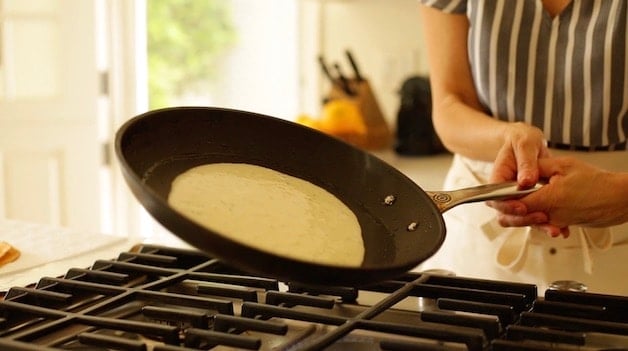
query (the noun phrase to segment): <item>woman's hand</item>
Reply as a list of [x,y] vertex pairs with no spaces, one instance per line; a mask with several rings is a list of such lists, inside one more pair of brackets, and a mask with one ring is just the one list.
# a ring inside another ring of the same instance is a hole
[[539,159],[549,157],[549,152],[542,131],[538,128],[519,122],[507,124],[504,128],[503,143],[495,159],[493,173],[491,177],[491,182],[517,181],[520,187],[525,188],[529,188],[536,184],[539,179],[538,162]]
[[[491,182],[517,181],[521,188],[528,188],[534,186],[539,180],[539,160],[550,156],[542,130],[520,122],[508,124],[504,129],[504,141],[495,159]],[[498,220],[503,226],[535,226],[554,237],[559,235],[568,236],[568,229],[558,227],[548,224],[548,217],[546,213],[539,211],[532,211],[527,208],[526,204],[518,200],[505,200],[501,201],[490,201],[486,203],[499,211]]]
[[517,200],[512,200],[525,208],[525,212],[516,213],[510,206],[494,202],[493,207],[501,211],[499,220],[501,225],[510,226],[533,225],[538,224],[529,221],[530,214],[541,212],[547,215],[547,221],[542,225],[553,228],[561,228],[563,233],[568,225],[581,225],[593,227],[602,227],[620,224],[628,221],[628,173],[614,173],[606,171],[571,157],[560,158],[543,158],[538,160],[540,176],[549,179],[548,183],[537,191]]

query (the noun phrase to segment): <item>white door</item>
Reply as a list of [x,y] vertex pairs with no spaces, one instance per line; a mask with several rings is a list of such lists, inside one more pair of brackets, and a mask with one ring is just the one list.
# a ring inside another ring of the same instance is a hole
[[97,231],[101,226],[99,170],[102,164],[102,149],[98,134],[99,106],[99,84],[98,61],[97,0],[1,0],[0,8],[0,217],[41,222]]

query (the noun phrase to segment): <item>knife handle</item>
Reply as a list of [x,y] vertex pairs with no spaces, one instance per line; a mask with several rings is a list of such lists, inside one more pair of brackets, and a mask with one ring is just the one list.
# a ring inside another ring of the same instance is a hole
[[363,81],[363,77],[362,76],[355,60],[352,54],[349,50],[346,50],[346,55],[352,68],[354,72],[356,82],[357,81]]
[[346,94],[351,96],[355,95],[355,93],[351,87],[349,81],[343,73],[339,64],[335,62],[334,67],[336,70],[343,90]]

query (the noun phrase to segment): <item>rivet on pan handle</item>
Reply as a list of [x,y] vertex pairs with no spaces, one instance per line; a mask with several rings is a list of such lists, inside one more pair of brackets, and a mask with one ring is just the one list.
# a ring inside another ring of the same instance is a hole
[[543,185],[541,182],[530,188],[521,189],[516,182],[504,182],[506,183],[488,184],[449,191],[425,191],[436,205],[440,211],[442,213],[460,204],[474,202],[490,200],[495,200],[520,197],[540,189]]

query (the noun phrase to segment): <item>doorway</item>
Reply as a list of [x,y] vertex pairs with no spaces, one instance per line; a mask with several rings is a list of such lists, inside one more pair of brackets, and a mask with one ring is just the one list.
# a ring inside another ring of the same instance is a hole
[[[295,119],[305,104],[317,99],[316,56],[318,42],[315,37],[319,3],[303,0],[262,1],[256,0],[174,0],[154,1],[186,9],[201,3],[225,14],[221,24],[228,39],[210,58],[215,61],[209,66],[198,65],[200,72],[187,77],[192,89],[186,89],[174,99],[161,103],[149,100],[149,60],[147,0],[78,0],[56,1],[24,0],[0,0],[0,218],[18,219],[128,236],[154,237],[160,228],[141,208],[123,181],[113,148],[113,138],[118,127],[131,117],[153,108],[180,105],[207,105],[247,110],[287,119]],[[202,54],[213,43],[201,42],[193,45],[184,59],[209,57]],[[213,27],[193,23],[204,18],[197,17],[179,22],[179,26],[188,22],[192,32],[196,28],[205,36]],[[170,29],[174,28],[165,20],[160,26]]]
[[98,171],[102,165],[103,150],[98,128],[103,116],[99,105],[102,100],[101,80],[103,65],[97,13],[104,3],[99,0],[90,1],[76,0],[61,1],[1,0],[0,5],[0,218],[38,222],[87,230],[100,230],[102,223]]

